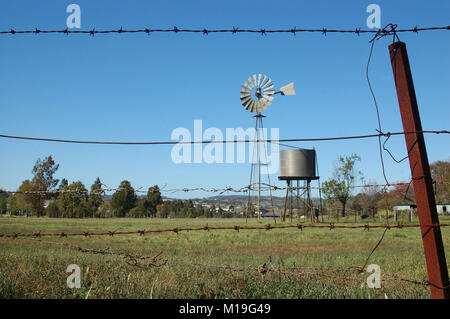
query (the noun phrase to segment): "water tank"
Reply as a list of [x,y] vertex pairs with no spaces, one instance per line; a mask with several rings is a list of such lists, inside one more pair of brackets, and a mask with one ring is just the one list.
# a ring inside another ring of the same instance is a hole
[[316,153],[314,149],[295,149],[293,150],[284,150],[280,151],[280,173],[279,180],[314,180],[320,178],[316,174]]

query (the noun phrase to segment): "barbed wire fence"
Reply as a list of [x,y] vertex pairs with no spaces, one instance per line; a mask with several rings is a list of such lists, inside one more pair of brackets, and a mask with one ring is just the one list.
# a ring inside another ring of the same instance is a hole
[[[281,275],[288,280],[295,278],[311,279],[317,277],[335,280],[362,282],[361,276],[365,271],[370,258],[380,245],[384,238],[387,231],[391,229],[416,228],[421,225],[372,225],[348,226],[331,224],[328,226],[314,225],[263,226],[259,227],[247,226],[216,227],[206,226],[199,228],[182,228],[151,230],[141,230],[134,232],[114,232],[92,233],[86,232],[78,233],[16,234],[10,235],[0,234],[0,238],[7,238],[11,240],[26,241],[43,245],[48,245],[64,247],[86,254],[115,256],[125,261],[129,266],[141,269],[159,268],[180,263],[194,267],[217,269],[221,271],[238,272],[244,273],[249,272],[255,273],[263,276],[270,273]],[[74,236],[106,236],[138,234],[142,236],[152,232],[173,232],[178,233],[182,231],[241,230],[261,230],[282,229],[295,228],[302,230],[308,228],[327,228],[331,230],[342,229],[362,229],[367,230],[384,228],[382,235],[365,259],[362,266],[355,265],[346,267],[330,267],[296,266],[274,265],[272,257],[268,257],[266,261],[259,265],[238,266],[229,264],[215,264],[189,260],[175,256],[165,257],[163,251],[155,252],[151,255],[142,255],[134,253],[114,251],[107,247],[103,249],[95,249],[83,247],[72,243],[50,241],[43,238],[53,236],[65,237]],[[382,281],[399,281],[424,286],[433,285],[428,280],[407,278],[384,271]],[[448,227],[450,224],[440,224],[438,225],[429,225],[429,227]],[[434,287],[444,290],[448,287]]]
[[[274,140],[268,140],[192,141],[113,142],[115,141],[73,140],[50,138],[28,137],[0,134],[0,138],[8,139],[49,142],[80,144],[115,145],[158,145],[226,143],[253,143],[257,142],[272,143],[292,147],[283,143],[296,142],[307,142],[330,141],[372,138],[378,138],[383,176],[386,182],[382,184],[351,185],[350,188],[382,187],[386,193],[387,188],[407,185],[406,195],[412,180],[408,183],[390,183],[386,175],[384,164],[383,152],[387,152],[395,162],[399,163],[408,158],[409,154],[399,160],[394,157],[386,145],[391,136],[413,134],[450,134],[448,130],[437,130],[406,132],[383,132],[379,108],[369,77],[369,67],[375,42],[384,37],[392,35],[394,40],[398,38],[399,33],[418,33],[424,31],[450,31],[450,26],[422,27],[417,27],[406,29],[397,29],[397,25],[389,24],[383,28],[378,30],[364,30],[357,28],[352,30],[320,28],[310,29],[293,28],[287,29],[241,29],[237,27],[230,29],[190,29],[174,27],[170,28],[113,29],[107,30],[71,30],[67,29],[59,30],[43,30],[36,28],[32,30],[18,30],[0,31],[1,36],[14,36],[30,34],[38,35],[49,34],[63,34],[67,35],[76,34],[92,36],[106,34],[134,34],[138,33],[150,35],[156,33],[188,33],[208,35],[213,34],[258,34],[264,36],[275,34],[317,33],[326,36],[330,34],[353,34],[359,36],[363,34],[368,34],[372,35],[369,57],[366,68],[366,76],[370,91],[375,105],[378,125],[377,134],[318,138],[297,138]],[[111,255],[123,258],[129,266],[141,268],[164,267],[169,261],[167,257],[162,257],[163,252],[159,252],[151,256],[146,256],[112,251],[108,248],[97,250],[66,243],[45,241],[43,237],[82,237],[128,235],[139,235],[143,236],[150,233],[173,233],[197,231],[242,230],[268,231],[273,230],[296,229],[302,231],[308,228],[319,228],[332,230],[347,229],[361,229],[369,231],[373,229],[385,229],[381,237],[366,259],[362,266],[352,266],[340,269],[328,267],[273,267],[271,259],[258,266],[248,265],[244,267],[240,266],[209,264],[185,260],[180,258],[172,258],[170,261],[182,262],[193,266],[215,268],[236,272],[252,271],[263,275],[270,272],[291,276],[323,276],[335,279],[355,280],[347,274],[354,270],[358,275],[364,270],[370,258],[381,243],[387,231],[391,229],[421,228],[430,229],[450,226],[444,223],[427,225],[411,224],[383,225],[342,225],[332,223],[328,224],[312,224],[245,226],[238,225],[228,226],[180,227],[173,228],[126,231],[81,232],[25,233],[0,234],[0,238],[15,240],[34,240],[42,243],[64,246],[85,253],[100,255]],[[91,191],[78,189],[74,190],[10,191],[0,190],[0,193],[17,194],[47,194],[78,193],[103,195],[108,192],[121,191],[122,188],[111,188],[103,184],[101,190]],[[236,188],[231,187],[213,188],[200,187],[164,189],[168,193],[199,191],[222,194],[227,192],[246,193],[251,189],[252,184],[244,187]],[[420,285],[433,285],[428,281],[403,278],[393,274],[385,273],[388,278],[412,283]],[[307,189],[305,187],[296,187],[292,186],[280,187],[274,185],[264,184],[266,191]],[[332,275],[325,272],[331,269],[340,272],[341,276]],[[134,190],[139,193],[145,193],[142,187]],[[436,287],[440,289],[446,289],[449,287]]]
[[[84,237],[103,236],[130,235],[143,235],[151,233],[162,233],[171,232],[178,233],[188,231],[203,231],[226,230],[233,230],[237,231],[246,230],[261,230],[284,229],[295,229],[302,230],[310,228],[317,228],[334,230],[337,229],[361,229],[365,230],[376,229],[395,229],[418,228],[422,226],[418,224],[377,225],[366,224],[362,225],[341,225],[333,223],[328,224],[306,224],[284,225],[272,225],[268,224],[260,226],[246,226],[242,225],[226,226],[211,226],[207,225],[200,227],[178,227],[172,228],[143,230],[127,231],[114,231],[92,232],[87,231],[77,232],[65,232],[43,233],[42,232],[24,233],[0,234],[0,238],[8,238],[31,237],[37,238],[48,237]],[[450,226],[450,224],[440,223],[442,224],[436,224],[426,225],[425,227],[429,229]]]

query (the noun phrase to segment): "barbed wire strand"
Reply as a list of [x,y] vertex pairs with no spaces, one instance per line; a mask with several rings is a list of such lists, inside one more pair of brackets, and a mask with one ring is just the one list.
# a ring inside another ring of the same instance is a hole
[[[206,35],[217,33],[227,33],[235,35],[244,33],[255,34],[259,34],[263,36],[270,34],[290,34],[295,35],[298,33],[319,33],[325,36],[330,33],[343,34],[353,34],[359,36],[362,34],[380,34],[385,36],[393,33],[389,30],[368,30],[359,28],[349,29],[329,29],[325,27],[319,28],[304,29],[295,27],[286,29],[267,29],[263,28],[257,29],[242,29],[238,27],[233,27],[230,29],[207,29],[209,28],[195,29],[179,28],[175,26],[172,28],[154,28],[124,29],[122,27],[118,29],[100,30],[93,28],[91,30],[57,29],[48,30],[37,28],[25,30],[16,30],[12,28],[8,31],[0,31],[0,35],[17,35],[32,34],[36,35],[51,34],[83,34],[93,36],[100,34],[119,34],[123,35],[140,33],[149,35],[153,33],[174,33],[178,34],[185,33],[194,33]],[[450,26],[443,26],[421,27],[415,26],[414,28],[400,29],[396,30],[397,33],[416,33],[424,31],[450,30]]]
[[371,251],[367,257],[363,265],[360,268],[361,273],[366,267],[370,258],[377,249],[383,240],[386,233],[390,228],[388,228],[386,227],[380,238],[377,243]]
[[[127,252],[123,252],[111,251],[109,246],[100,250],[96,249],[88,248],[83,247],[69,243],[61,242],[57,242],[45,240],[38,238],[22,238],[21,241],[35,242],[37,241],[42,244],[49,244],[55,246],[62,246],[70,248],[83,253],[88,253],[98,255],[111,255],[120,257],[127,260],[124,261],[131,266],[141,268],[162,267],[167,263],[168,259],[160,256],[164,253],[161,251],[152,256],[141,255],[135,254],[131,254]],[[143,260],[151,260],[145,264],[137,262]]]
[[[230,143],[256,143],[256,140],[213,140],[203,141],[205,140],[197,141],[161,141],[139,142],[99,141],[58,139],[52,138],[29,137],[0,134],[0,138],[25,140],[32,141],[55,142],[62,143],[85,144],[114,145],[165,145],[188,144],[202,144],[217,143],[221,144]],[[389,136],[411,134],[450,134],[450,130],[425,130],[421,131],[399,132],[389,132],[385,133],[381,132],[377,134],[372,134],[349,136],[330,137],[318,138],[302,138],[280,139],[275,140],[273,139],[263,139],[259,142],[269,143],[298,142],[308,142],[329,141],[342,140],[359,139],[379,137],[389,135]]]
[[143,235],[151,233],[161,233],[170,232],[179,233],[185,231],[203,231],[226,230],[233,230],[237,231],[244,230],[261,230],[284,229],[294,229],[303,230],[309,228],[318,228],[334,230],[339,229],[361,229],[365,230],[376,229],[395,229],[416,228],[425,227],[430,228],[448,227],[450,224],[432,224],[428,225],[412,224],[382,225],[372,225],[368,224],[360,225],[336,225],[333,223],[325,225],[316,224],[308,225],[301,224],[291,225],[274,225],[267,224],[263,226],[243,226],[239,225],[229,226],[211,226],[207,225],[200,227],[173,228],[144,230],[128,231],[112,231],[94,232],[84,231],[69,233],[62,232],[46,233],[37,232],[33,233],[20,233],[0,234],[0,238],[8,238],[31,237],[39,238],[46,237],[82,237],[103,236],[128,235],[132,235],[136,234]]
[[[0,193],[15,194],[27,194],[31,195],[36,194],[47,194],[51,195],[71,193],[74,194],[103,195],[107,192],[119,192],[128,189],[119,187],[115,188],[106,187],[96,191],[90,191],[86,189],[63,189],[47,190],[25,191],[11,191],[0,189]],[[246,193],[255,186],[255,184],[237,188],[230,187],[216,188],[194,187],[190,187],[170,189],[162,189],[160,190],[169,193],[186,192],[191,192],[198,191],[223,194],[227,192]],[[323,189],[320,187],[312,186],[308,187],[304,186],[278,186],[265,183],[261,183],[262,186],[261,190],[265,192],[271,191],[296,190],[318,189],[317,190]],[[407,182],[402,182],[386,184],[373,184],[353,185],[347,186],[352,189],[359,188],[382,188],[386,187],[390,188],[399,186],[410,185],[411,181]],[[140,187],[134,190],[137,193],[146,193],[148,192],[142,189],[145,187]],[[435,184],[444,185],[450,185],[450,182],[439,182],[435,181]],[[339,188],[342,186],[328,186],[331,188]]]

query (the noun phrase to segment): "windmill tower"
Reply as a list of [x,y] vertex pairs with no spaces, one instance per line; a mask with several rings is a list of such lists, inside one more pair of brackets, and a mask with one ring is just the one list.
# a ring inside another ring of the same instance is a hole
[[[255,210],[259,220],[261,216],[262,211],[261,200],[261,191],[270,190],[270,197],[272,198],[271,194],[272,188],[267,163],[267,148],[264,135],[263,118],[266,117],[260,113],[272,104],[275,94],[288,95],[295,95],[294,83],[292,82],[280,88],[280,91],[276,92],[272,81],[268,76],[260,74],[249,77],[241,87],[240,97],[242,104],[246,110],[257,114],[252,117],[256,118],[254,143],[257,143],[253,149],[251,164],[251,169],[247,208],[246,211],[246,218],[248,218],[249,208],[252,204],[252,196],[257,197]],[[261,166],[266,166],[268,182],[267,184],[261,182]],[[265,156],[266,163],[262,165],[262,156]]]

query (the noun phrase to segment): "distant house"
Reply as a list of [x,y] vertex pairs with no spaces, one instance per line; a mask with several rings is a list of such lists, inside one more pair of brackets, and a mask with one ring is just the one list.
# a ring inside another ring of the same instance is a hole
[[275,217],[279,217],[283,216],[283,213],[281,212],[266,212],[262,214],[261,217],[271,217],[271,218]]
[[438,214],[449,215],[450,211],[450,204],[436,204],[437,208]]
[[[447,215],[449,215],[450,211],[450,204],[437,204],[436,206],[438,214]],[[393,207],[393,210],[396,211],[408,211],[412,208],[416,209],[416,205],[405,204],[401,204]]]
[[416,205],[414,204],[398,204],[400,205],[395,205],[393,208],[394,211],[408,211],[412,208],[416,208]]

